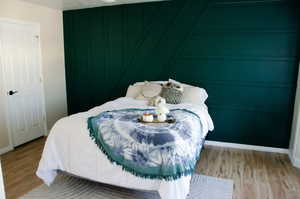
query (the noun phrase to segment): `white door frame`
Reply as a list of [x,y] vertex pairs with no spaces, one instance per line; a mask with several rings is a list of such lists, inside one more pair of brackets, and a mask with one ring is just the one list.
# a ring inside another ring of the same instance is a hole
[[1,199],[5,199],[5,194],[4,183],[2,171],[1,162],[1,158],[0,161],[0,197]]
[[[44,132],[44,136],[48,136],[47,129],[47,121],[45,107],[45,94],[44,83],[43,72],[42,59],[41,46],[40,25],[39,23],[30,22],[18,20],[7,18],[0,18],[0,23],[6,23],[24,25],[34,25],[38,29],[39,45],[39,59],[40,75],[39,73],[41,83],[41,87],[42,91],[41,90],[42,108],[43,120]],[[14,149],[14,145],[12,135],[12,131],[10,127],[11,126],[10,124],[11,122],[9,118],[9,110],[8,106],[9,102],[8,95],[4,94],[5,112],[5,119],[6,119],[5,123],[6,123],[9,140],[9,144],[8,148],[9,150],[13,150]],[[4,82],[4,69],[3,64],[1,58],[1,53],[0,56],[0,70],[3,78],[3,82],[0,82],[1,83],[3,83],[3,92],[9,91],[8,90],[5,80]],[[1,40],[0,39],[0,49],[2,45]]]

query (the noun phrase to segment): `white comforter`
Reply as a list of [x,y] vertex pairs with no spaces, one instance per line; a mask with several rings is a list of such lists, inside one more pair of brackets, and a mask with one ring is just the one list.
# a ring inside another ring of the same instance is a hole
[[[186,176],[174,181],[145,179],[135,176],[130,173],[123,171],[121,167],[111,163],[96,145],[89,136],[89,132],[87,128],[87,117],[94,116],[104,111],[114,110],[128,108],[147,108],[145,101],[136,100],[124,97],[113,101],[108,102],[98,107],[96,107],[86,112],[75,114],[60,120],[54,125],[46,142],[44,150],[36,173],[48,186],[54,181],[58,170],[64,171],[88,179],[99,182],[129,188],[134,189],[158,191],[162,199],[185,199],[189,191],[191,176]],[[170,109],[175,108],[184,108],[192,111],[199,115],[202,123],[204,135],[206,135],[209,130],[213,130],[213,124],[205,105],[179,104],[181,105],[168,105]]]

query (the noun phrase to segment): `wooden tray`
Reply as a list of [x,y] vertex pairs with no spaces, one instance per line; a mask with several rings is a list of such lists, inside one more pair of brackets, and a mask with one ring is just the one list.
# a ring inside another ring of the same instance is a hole
[[151,122],[147,122],[142,120],[142,117],[138,118],[138,122],[146,124],[172,124],[176,122],[176,119],[170,116],[168,116],[167,120],[163,122],[158,121],[155,117],[154,120]]

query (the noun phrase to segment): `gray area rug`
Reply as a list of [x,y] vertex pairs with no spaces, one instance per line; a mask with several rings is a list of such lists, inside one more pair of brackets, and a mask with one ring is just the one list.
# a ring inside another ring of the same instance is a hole
[[[154,192],[145,192],[122,188],[117,187],[89,181],[84,179],[75,178],[70,176],[61,175],[56,178],[54,183],[49,187],[43,184],[33,190],[20,198],[23,199],[133,199],[160,199],[158,193]],[[224,179],[195,174],[192,178],[191,184],[191,188],[190,193],[187,199],[232,199],[233,189],[233,181]]]

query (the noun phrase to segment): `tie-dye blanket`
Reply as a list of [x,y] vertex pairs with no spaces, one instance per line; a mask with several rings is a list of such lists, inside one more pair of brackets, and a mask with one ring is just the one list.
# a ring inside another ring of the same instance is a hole
[[170,115],[176,120],[175,123],[167,124],[150,125],[138,122],[138,118],[146,112],[154,113],[153,109],[124,109],[122,110],[117,110],[104,112],[94,117],[88,118],[88,127],[91,137],[102,151],[108,158],[111,162],[121,166],[125,170],[137,176],[145,178],[156,179],[174,180],[193,173],[197,161],[200,155],[204,140],[200,118],[197,114],[185,109],[176,109],[170,110]]

